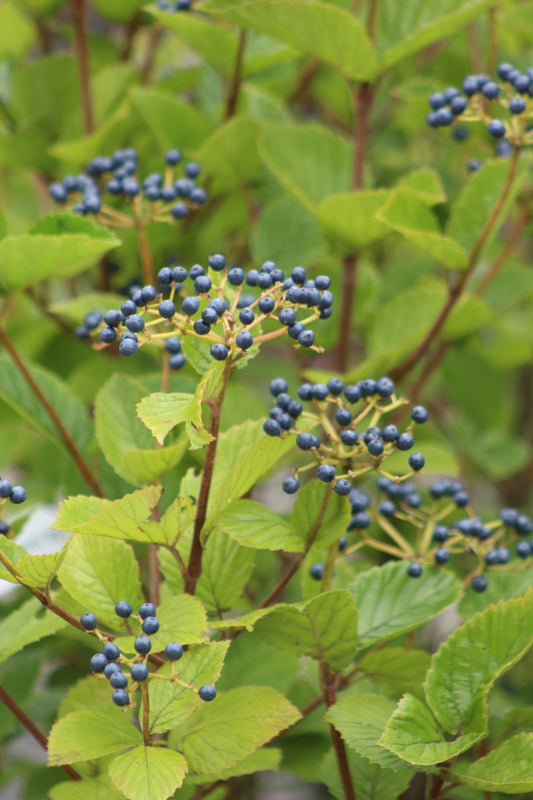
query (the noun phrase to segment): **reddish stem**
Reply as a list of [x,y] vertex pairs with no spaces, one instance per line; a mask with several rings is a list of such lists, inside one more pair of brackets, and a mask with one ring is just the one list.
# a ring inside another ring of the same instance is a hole
[[94,127],[93,111],[90,84],[90,75],[89,56],[86,27],[87,15],[87,9],[86,0],[71,0],[71,16],[74,29],[75,49],[78,67],[84,124],[84,130],[86,134],[90,134]]

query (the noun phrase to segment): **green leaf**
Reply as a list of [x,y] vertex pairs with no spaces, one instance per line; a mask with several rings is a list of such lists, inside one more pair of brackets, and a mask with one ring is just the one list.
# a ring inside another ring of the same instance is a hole
[[317,222],[306,209],[288,195],[280,195],[265,204],[251,233],[251,254],[254,262],[261,263],[268,259],[275,261],[283,269],[292,269],[293,265],[299,263],[317,263],[325,256],[326,247]]
[[354,659],[357,647],[357,611],[353,599],[347,591],[337,590],[318,595],[305,604],[279,606],[256,623],[255,628],[257,634],[269,644],[283,651],[308,655],[325,663],[337,670],[346,666]]
[[[159,631],[151,637],[152,647],[152,652],[163,651],[168,641],[175,641],[184,644],[203,644],[208,640],[207,619],[205,610],[199,599],[186,594],[179,594],[163,600],[157,608],[157,617],[160,623]],[[123,652],[134,653],[134,637],[121,637],[118,642]]]
[[391,562],[361,573],[348,588],[355,600],[359,615],[359,626],[360,648],[364,650],[378,641],[384,641],[419,627],[449,606],[461,596],[461,584],[451,573],[438,570],[425,570],[421,578],[415,581],[408,576],[404,562]]
[[302,552],[305,547],[305,539],[301,532],[294,526],[282,519],[259,502],[251,500],[238,500],[228,505],[217,518],[215,524],[217,530],[226,534],[241,544],[256,549],[285,550],[291,552]]
[[484,593],[477,593],[472,591],[466,592],[459,605],[458,611],[463,620],[492,604],[525,594],[531,585],[531,577],[528,566],[523,571],[517,572],[513,571],[511,580],[509,573],[500,569],[491,571],[487,589]]
[[[27,554],[26,550],[23,546],[19,545],[13,540],[2,537],[0,540],[0,551],[10,560],[12,564],[16,564],[20,558]],[[1,564],[0,567],[0,579],[14,583],[18,582],[11,572]]]
[[326,197],[320,204],[316,210],[316,215],[320,222],[326,235],[333,239],[333,243],[340,246],[341,253],[348,252],[365,247],[382,238],[390,232],[390,226],[375,216],[384,206],[391,194],[389,190],[379,189],[373,190],[336,194]]
[[220,0],[208,0],[202,9],[214,14],[219,14],[242,28],[250,28],[279,40],[332,66],[348,78],[360,80],[371,79],[374,71],[374,56],[371,44],[362,25],[349,12],[328,4],[302,0]]
[[[269,747],[258,750],[238,763],[233,767],[223,770],[219,773],[209,775],[210,782],[219,781],[226,781],[233,777],[248,775],[261,771],[274,771],[278,769],[281,761],[282,751],[276,748]],[[194,774],[188,779],[188,783],[197,784],[205,783],[206,777],[200,774]]]
[[[291,525],[308,543],[312,536],[314,545],[327,545],[344,535],[350,519],[350,507],[345,498],[331,491],[330,487],[317,479],[309,482],[298,494],[291,516]],[[320,527],[316,533],[315,528],[320,514],[321,518]],[[325,512],[322,511],[324,503],[327,503]]]
[[121,541],[107,538],[75,535],[68,542],[67,551],[58,573],[59,580],[70,595],[88,610],[92,611],[104,622],[115,627],[118,621],[113,607],[120,600],[127,599],[134,607],[142,602],[140,591],[138,568],[131,546]]
[[396,707],[395,702],[381,695],[354,693],[340,696],[332,707],[326,712],[325,719],[334,725],[350,748],[373,763],[378,764],[383,768],[397,770],[405,767],[398,758],[379,745],[378,741],[392,712]]
[[113,704],[109,706],[109,684],[100,680],[95,680],[94,674],[91,674],[86,677],[79,680],[72,686],[69,689],[63,698],[59,707],[57,717],[61,718],[73,712],[84,710],[94,710],[105,703],[106,708],[106,712],[110,718],[117,715],[122,718],[123,711],[118,707]]
[[0,640],[2,644],[0,651],[0,662],[7,660],[11,655],[18,652],[28,645],[38,641],[52,634],[65,627],[68,623],[56,615],[44,609],[37,599],[31,598],[17,609],[13,611],[0,622]]
[[443,326],[441,334],[444,339],[449,340],[462,338],[471,334],[477,331],[489,321],[493,315],[485,301],[480,298],[470,295],[465,294],[458,302]]
[[35,38],[36,32],[30,20],[29,16],[25,14],[18,4],[12,0],[6,0],[0,7],[0,59],[13,58],[18,59],[22,57],[32,45]]
[[163,153],[170,148],[175,147],[178,139],[180,148],[195,151],[212,131],[212,125],[208,118],[198,107],[158,90],[135,87],[129,91],[133,106],[147,125],[158,144],[160,151]]
[[64,278],[71,277],[83,271],[93,264],[105,253],[121,244],[116,237],[105,230],[94,227],[94,235],[83,233],[59,235],[28,234],[6,237],[0,241],[0,287],[8,291],[25,288],[49,278]]
[[505,794],[516,794],[533,791],[533,733],[521,733],[504,741],[483,758],[478,759],[463,772],[458,773],[454,771],[450,773],[452,778],[457,778],[462,784],[489,792],[501,792]]
[[[62,449],[66,450],[65,444],[52,420],[16,366],[6,354],[1,354],[0,359],[0,370],[2,377],[0,384],[0,398],[8,404],[26,421]],[[61,419],[62,424],[80,449],[84,449],[93,437],[93,429],[85,407],[68,386],[54,374],[39,366],[28,366],[29,371],[42,392]]]
[[176,425],[189,419],[195,399],[195,395],[184,393],[154,393],[138,401],[137,408],[138,416],[155,437],[161,446],[167,435]]
[[387,724],[379,743],[393,753],[412,764],[427,766],[444,762],[462,753],[486,735],[484,728],[467,731],[451,740],[447,740],[427,706],[412,695],[406,694],[402,699]]
[[[347,751],[348,765],[353,784],[357,791],[357,800],[396,800],[409,784],[414,770],[406,765],[398,770],[384,769],[349,749]],[[341,780],[337,760],[335,754],[332,749],[322,763],[322,780],[327,786],[330,793],[338,800],[345,800],[345,795]]]
[[[213,176],[210,191],[214,194],[218,194],[231,191],[235,188],[240,188],[246,183],[256,181],[264,170],[257,151],[257,141],[260,128],[256,122],[247,117],[235,116],[216,129],[216,130],[202,146],[196,155],[206,174]],[[217,31],[216,37],[221,30],[210,24],[208,27]],[[166,16],[183,16],[166,14]]]
[[[159,680],[149,680],[150,714],[150,733],[161,733],[169,730],[186,720],[193,710],[203,703],[196,691],[169,681]],[[229,647],[230,642],[215,642],[208,645],[191,646],[179,662],[180,680],[198,687],[207,683],[213,684],[219,678],[227,651]],[[173,670],[168,663],[162,666],[158,674],[171,676]]]
[[533,643],[533,591],[529,590],[523,597],[513,598],[489,607],[469,620],[443,643],[433,658],[426,682],[426,699],[436,718],[443,729],[452,734],[481,724],[478,720],[484,716],[487,694],[494,681],[524,656]]
[[[468,252],[472,248],[494,208],[502,190],[510,166],[509,161],[504,159],[483,164],[484,169],[471,174],[460,195],[454,204],[446,231],[447,236],[453,239],[464,252]],[[529,166],[527,162],[520,162],[512,189],[496,221],[488,238],[487,243],[496,235],[499,229],[498,221],[501,221],[507,212],[527,174]]]
[[359,661],[358,665],[360,669],[366,676],[386,690],[388,694],[398,698],[406,692],[423,697],[422,685],[430,664],[430,655],[424,651],[396,647],[388,647],[380,650],[371,651]]
[[446,196],[440,176],[433,169],[426,167],[411,171],[402,176],[397,184],[398,188],[402,187],[407,189],[414,193],[424,201],[429,206],[437,205],[446,201]]
[[105,18],[118,22],[125,22],[131,19],[139,8],[144,4],[144,0],[94,0],[93,4],[98,13]]
[[113,724],[109,725],[109,717],[105,711],[83,710],[69,714],[55,723],[50,732],[48,744],[48,762],[50,766],[91,760],[113,753],[128,747],[134,747],[142,742],[142,734],[134,725],[130,714],[117,716],[113,714]]
[[123,296],[110,292],[85,292],[81,295],[77,297],[51,303],[49,309],[51,312],[69,320],[74,323],[81,324],[86,314],[94,309],[98,309],[104,313],[109,310],[119,308],[123,300]]
[[376,37],[376,46],[378,57],[378,71],[383,71],[407,56],[417,52],[433,42],[443,40],[460,30],[470,22],[480,15],[481,11],[490,4],[490,0],[441,0],[437,3],[427,3],[422,0],[411,0],[400,4],[393,0],[384,0],[380,4]]
[[137,416],[136,407],[148,392],[140,382],[126,376],[113,375],[99,391],[95,401],[95,417],[97,438],[107,460],[120,477],[135,485],[142,485],[148,482],[155,482],[174,467],[183,457],[186,447],[186,441],[163,448],[157,448],[152,436]]
[[181,747],[191,769],[197,772],[208,774],[216,773],[232,767],[265,744],[274,736],[300,719],[300,713],[281,693],[271,687],[245,686],[218,695],[215,701],[209,704],[205,703],[194,711],[188,721],[188,729],[181,743]]
[[22,576],[25,585],[35,587],[44,587],[48,585],[57,572],[65,551],[59,551],[61,552],[38,555],[24,554],[17,562],[17,570]]
[[442,234],[435,216],[427,207],[426,203],[416,194],[406,189],[396,189],[390,193],[390,198],[386,204],[376,215],[377,219],[384,223],[431,255],[437,261],[450,269],[462,269],[467,264],[467,252],[453,239]]
[[104,775],[99,775],[98,777],[92,778],[84,778],[80,781],[77,781],[74,788],[72,780],[59,783],[47,791],[52,800],[124,800],[124,795],[113,786],[109,778]]
[[197,584],[196,594],[201,599],[208,610],[219,611],[226,611],[233,607],[242,597],[244,588],[247,584],[253,572],[255,556],[252,549],[243,546],[221,531],[215,529],[210,534],[204,547],[202,563],[202,573]]
[[60,509],[59,514],[54,523],[54,530],[71,531],[79,525],[84,523],[100,511],[110,505],[110,501],[103,498],[91,496],[80,495],[71,497],[60,503]]
[[265,163],[277,180],[298,202],[311,211],[324,199],[332,194],[351,191],[352,149],[347,141],[327,129],[315,124],[270,123],[264,125],[259,141],[259,153]]
[[181,754],[163,747],[146,747],[141,745],[115,758],[109,766],[108,772],[114,784],[131,800],[163,800],[174,795],[175,790],[181,786],[188,770],[187,762]]
[[210,621],[210,626],[218,630],[242,630],[253,631],[258,620],[271,613],[273,608],[277,606],[272,606],[270,607],[256,610],[240,616],[234,619],[214,620]]

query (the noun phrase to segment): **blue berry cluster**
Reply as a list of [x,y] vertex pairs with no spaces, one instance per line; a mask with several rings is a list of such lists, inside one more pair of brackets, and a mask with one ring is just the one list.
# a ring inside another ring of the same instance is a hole
[[[316,478],[331,485],[338,495],[349,496],[354,491],[351,481],[373,470],[383,472],[382,463],[395,450],[410,451],[415,443],[412,431],[415,423],[422,424],[429,418],[425,407],[417,406],[411,410],[411,420],[406,430],[402,432],[393,424],[378,427],[381,417],[405,404],[405,400],[396,398],[394,382],[387,376],[378,380],[368,379],[346,386],[340,378],[334,377],[325,384],[304,383],[297,390],[298,399],[293,399],[288,393],[288,383],[282,378],[273,379],[269,387],[276,402],[263,426],[265,433],[270,436],[296,435],[296,444],[299,449],[310,454],[314,459],[305,466],[294,470],[295,474],[283,480],[282,488],[288,495],[297,492],[300,486],[299,473],[316,467]],[[299,417],[313,420],[322,427],[323,437],[298,428]],[[412,472],[418,472],[424,467],[425,461],[422,453],[412,452],[409,457],[408,462]],[[304,413],[303,402],[311,402],[313,411]]]
[[[129,602],[123,600],[116,603],[115,610],[118,617],[125,619],[132,617],[140,622],[142,633],[134,640],[134,647],[137,655],[134,659],[124,656],[115,642],[109,641],[97,631],[98,623],[95,613],[87,612],[80,617],[81,626],[88,631],[96,631],[104,644],[101,652],[92,656],[90,663],[93,673],[103,674],[113,688],[112,699],[117,706],[124,707],[130,703],[130,693],[151,676],[146,662],[152,647],[150,636],[158,632],[160,625],[156,615],[155,605],[149,602],[143,603],[138,610],[138,615],[133,615],[133,608]],[[183,646],[177,642],[168,642],[164,651],[166,658],[173,663],[179,660],[184,654]],[[208,683],[196,690],[201,700],[210,701],[216,697],[216,688]],[[179,680],[174,672],[168,679],[172,681],[176,681],[196,691],[194,687]],[[128,667],[130,674],[130,679],[124,674],[123,667]]]
[[[169,354],[169,366],[175,370],[186,364],[180,337],[188,335],[210,342],[210,355],[217,361],[241,358],[253,345],[286,333],[295,341],[295,345],[320,350],[315,344],[315,333],[308,326],[313,320],[329,318],[333,301],[329,277],[323,275],[309,280],[303,267],[295,267],[289,277],[270,260],[257,269],[246,272],[239,267],[228,268],[224,255],[216,254],[209,258],[207,271],[198,263],[188,270],[182,266],[162,268],[158,274],[158,286],[133,287],[130,298],[123,302],[120,309],[113,309],[104,314],[98,311],[88,312],[84,324],[76,329],[77,338],[88,339],[93,334],[98,336],[103,346],[117,342],[119,351],[124,356],[134,355],[146,342],[159,343]],[[263,334],[263,325],[269,321],[275,329]],[[260,290],[258,295],[243,291],[245,286]]]
[[122,227],[134,224],[130,217],[120,212],[112,205],[106,205],[102,198],[107,194],[107,199],[116,198],[133,203],[137,219],[136,224],[145,224],[151,221],[165,221],[182,219],[193,209],[203,205],[208,198],[204,188],[195,184],[202,168],[195,161],[184,164],[183,174],[177,178],[176,169],[182,161],[182,153],[177,149],[170,149],[165,156],[166,167],[164,171],[151,173],[141,181],[138,175],[138,155],[135,149],[127,148],[116,152],[111,156],[97,156],[89,164],[85,172],[78,175],[68,175],[60,182],[52,183],[49,187],[49,194],[55,202],[64,205],[72,200],[72,210],[79,215],[95,214],[108,225]]
[[[13,486],[9,480],[0,478],[0,510],[9,501],[14,504],[22,504],[27,498],[27,493],[25,488],[21,485],[17,485]],[[0,535],[6,535],[9,531],[9,526],[7,523],[0,521]]]
[[156,7],[161,10],[171,13],[175,13],[181,11],[189,11],[192,7],[192,0],[176,0],[173,2],[168,2],[168,0],[157,0]]
[[[532,139],[528,129],[527,119],[533,114],[533,68],[529,68],[523,73],[507,63],[501,63],[498,67],[498,80],[492,80],[488,75],[468,75],[464,80],[460,90],[454,87],[449,87],[443,92],[436,92],[430,95],[429,102],[431,110],[426,119],[429,126],[433,128],[454,126],[454,138],[461,140],[467,139],[467,129],[456,122],[482,121],[490,136],[497,140],[496,154],[502,157],[507,157],[512,153],[513,147],[531,143]],[[477,159],[469,162],[469,171],[476,171],[481,164]],[[496,105],[506,114],[503,120],[496,116],[493,111]]]

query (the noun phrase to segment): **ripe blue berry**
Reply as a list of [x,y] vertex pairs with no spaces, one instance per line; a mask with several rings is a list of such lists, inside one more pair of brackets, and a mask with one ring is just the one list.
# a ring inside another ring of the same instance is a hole
[[292,270],[291,277],[295,284],[303,284],[306,279],[306,270],[302,267],[296,267]]
[[451,553],[448,549],[444,548],[438,548],[434,554],[434,559],[436,564],[441,565],[447,563],[451,557]]
[[297,478],[291,476],[285,479],[282,484],[282,490],[287,494],[293,494],[297,492],[300,488],[300,484]]
[[244,325],[249,325],[254,321],[255,317],[253,310],[250,308],[246,307],[241,310],[239,314],[239,318],[240,322]]
[[127,299],[129,300],[124,301],[121,306],[121,310],[125,317],[131,316],[131,315],[136,313],[137,307],[136,303],[131,299]]
[[276,419],[268,418],[263,424],[263,429],[265,433],[269,436],[278,436],[281,434],[282,428],[278,421]]
[[194,296],[189,296],[183,299],[182,306],[182,312],[187,316],[191,316],[195,314],[198,310],[200,305],[198,298]]
[[138,343],[136,338],[124,337],[119,345],[119,351],[121,355],[126,356],[130,356],[135,354],[138,350]]
[[340,435],[341,442],[347,446],[352,447],[356,445],[359,439],[359,434],[352,429],[347,429],[342,431]]
[[361,529],[365,529],[369,527],[372,521],[371,516],[365,511],[359,511],[353,515],[348,526],[347,530]]
[[201,187],[196,187],[192,189],[189,197],[191,202],[200,205],[206,202],[207,198],[207,192]]
[[281,310],[278,317],[281,324],[289,326],[293,325],[296,321],[296,311],[292,308],[286,308]]
[[24,487],[20,485],[17,485],[12,488],[10,499],[13,504],[19,504],[23,502],[27,499],[27,495],[26,491]]
[[129,696],[128,692],[123,689],[118,688],[114,690],[112,694],[112,699],[115,704],[120,707],[126,707],[129,703]]
[[108,658],[102,653],[97,653],[91,657],[90,664],[92,671],[96,673],[100,673],[103,672],[108,663]]
[[325,384],[317,383],[312,385],[311,391],[312,399],[321,402],[325,401],[329,394],[329,389]]
[[116,689],[125,689],[128,684],[128,680],[126,676],[120,671],[116,671],[109,677],[109,681],[112,687]]
[[143,620],[149,617],[154,617],[156,613],[156,608],[154,604],[150,602],[145,602],[140,606],[139,611],[139,615]]
[[275,307],[275,302],[273,298],[269,296],[261,298],[258,303],[259,310],[264,314],[268,314],[272,312]]
[[169,299],[164,300],[159,304],[158,311],[161,317],[169,319],[176,313],[176,308],[174,303]]
[[325,567],[323,563],[316,563],[311,565],[309,569],[309,574],[312,579],[317,580],[321,580],[323,576]]
[[321,464],[317,469],[317,477],[321,480],[325,482],[331,482],[335,477],[336,471],[334,465],[325,464]]
[[84,321],[85,327],[89,330],[93,330],[99,326],[103,319],[103,314],[99,311],[93,311],[86,314]]
[[530,542],[526,541],[519,541],[516,546],[516,553],[518,557],[524,559],[528,558],[531,554],[531,547]]
[[208,307],[213,308],[216,312],[220,318],[229,307],[229,304],[222,298],[214,298],[209,301]]
[[230,284],[236,286],[240,286],[244,282],[245,276],[244,271],[240,268],[232,268],[228,273],[227,277]]
[[390,443],[394,442],[398,439],[399,433],[398,429],[394,424],[389,424],[383,428],[382,433],[382,438],[384,442]]
[[201,686],[198,691],[198,696],[204,701],[208,702],[214,700],[216,696],[216,688],[212,685],[207,684]]
[[82,626],[85,630],[92,630],[96,628],[98,624],[97,619],[94,613],[90,612],[85,612],[80,618],[80,622]]
[[407,569],[407,573],[410,577],[414,578],[418,578],[422,575],[423,569],[422,565],[418,562],[414,562],[409,565]]
[[7,535],[9,532],[10,528],[9,524],[4,521],[0,520],[0,535]]
[[351,483],[346,479],[342,478],[337,480],[334,486],[334,491],[338,494],[342,496],[346,496],[351,493],[352,488]]
[[149,673],[148,669],[146,665],[142,663],[136,663],[132,665],[130,673],[132,680],[139,683],[144,682],[147,678]]
[[113,673],[117,672],[121,672],[121,668],[120,665],[114,662],[110,662],[112,663],[108,663],[104,669],[104,673],[105,677],[109,679]]
[[141,290],[141,297],[144,305],[156,299],[157,295],[157,290],[154,286],[148,285]]
[[447,541],[449,537],[449,533],[447,527],[440,524],[436,524],[433,530],[433,541],[439,543],[443,543]]
[[104,316],[104,321],[106,325],[112,328],[115,328],[121,324],[124,320],[124,314],[120,310],[116,309],[112,309],[107,312]]
[[315,340],[315,336],[314,331],[310,330],[304,330],[298,335],[298,342],[301,346],[308,347],[312,346]]
[[155,634],[159,630],[160,624],[158,619],[154,616],[149,616],[144,619],[142,625],[142,629],[144,633],[150,635]]
[[235,341],[238,347],[245,350],[251,347],[253,343],[253,336],[247,329],[238,333],[236,337]]
[[372,455],[377,457],[381,455],[384,451],[384,447],[383,443],[380,439],[376,438],[371,438],[367,443],[368,452]]
[[464,97],[458,96],[450,100],[450,110],[454,116],[460,116],[464,112],[468,105],[467,101]]
[[499,120],[491,120],[487,125],[487,130],[489,134],[495,138],[501,138],[505,136],[506,130],[504,123]]
[[117,644],[113,642],[107,642],[103,647],[102,651],[108,660],[109,661],[114,661],[120,657],[120,650]]
[[220,254],[216,254],[209,257],[208,264],[210,268],[216,271],[220,271],[224,269],[226,265],[226,260],[224,256]]
[[84,326],[78,326],[75,330],[75,337],[81,340],[90,338],[90,335],[88,329]]
[[489,81],[482,87],[482,93],[486,98],[491,100],[497,98],[500,92],[499,86],[495,82]]
[[178,660],[182,657],[183,653],[183,648],[181,644],[176,642],[169,642],[165,648],[165,654],[167,658],[172,661]]
[[487,589],[488,585],[486,578],[482,575],[475,575],[471,580],[471,586],[473,590],[479,593],[483,592]]
[[196,292],[200,294],[204,294],[210,291],[212,286],[212,282],[208,275],[200,275],[194,279],[194,287]]
[[125,324],[129,331],[136,333],[142,331],[145,327],[145,322],[141,315],[133,314],[127,318]]
[[282,378],[275,378],[270,382],[269,387],[270,394],[274,397],[278,397],[280,394],[287,393],[288,389],[288,384],[286,380]]
[[188,272],[185,268],[181,266],[173,267],[171,273],[172,279],[175,283],[182,283],[186,280],[188,276]]
[[174,353],[169,357],[168,362],[170,368],[174,370],[179,370],[185,365],[186,361],[185,356],[181,353]]
[[392,500],[383,500],[378,507],[378,513],[379,513],[386,517],[392,517],[396,512],[396,506]]
[[422,406],[416,406],[411,409],[411,419],[416,423],[421,424],[425,423],[428,419],[428,413],[426,408]]
[[133,609],[130,603],[126,601],[119,601],[115,606],[115,612],[119,617],[124,618],[128,618],[131,614]]
[[100,340],[107,344],[114,342],[117,338],[117,334],[113,327],[104,327],[100,332]]
[[291,400],[287,407],[287,411],[288,415],[294,419],[296,419],[301,415],[303,411],[303,407],[300,402],[295,400]]
[[299,448],[305,451],[309,450],[313,447],[314,443],[314,437],[310,433],[306,432],[302,432],[297,435],[296,439],[296,443]]
[[510,113],[516,115],[521,114],[525,110],[526,106],[525,101],[520,97],[515,97],[510,100],[508,108]]
[[216,343],[211,346],[210,351],[211,355],[215,360],[219,361],[223,361],[227,358],[228,354],[228,349],[225,344],[220,343]]
[[177,165],[181,160],[182,155],[179,149],[171,149],[166,152],[165,156],[165,160],[168,165],[173,166]]
[[380,397],[387,398],[391,396],[394,392],[395,388],[394,383],[391,378],[387,377],[381,377],[377,382],[376,389],[377,393]]
[[345,396],[349,403],[355,403],[359,401],[361,397],[361,391],[358,385],[350,385],[345,387],[344,392]]
[[423,468],[425,464],[425,460],[424,456],[420,453],[412,453],[409,458],[409,464],[411,468],[415,471],[419,471]]
[[151,643],[150,639],[146,636],[140,636],[135,639],[134,646],[135,650],[141,655],[145,655],[149,653],[151,649]]
[[397,437],[396,444],[397,448],[403,451],[409,450],[414,444],[414,439],[412,435],[406,432],[404,432]]
[[366,379],[359,382],[358,385],[362,397],[369,397],[377,392],[377,382],[372,379]]
[[209,333],[211,329],[210,325],[205,323],[202,319],[199,319],[194,322],[193,328],[194,332],[201,336],[205,335]]

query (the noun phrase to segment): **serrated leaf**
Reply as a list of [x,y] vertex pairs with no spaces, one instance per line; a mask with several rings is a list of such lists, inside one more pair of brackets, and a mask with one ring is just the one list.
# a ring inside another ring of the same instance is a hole
[[321,234],[317,220],[300,204],[287,194],[280,194],[264,205],[258,219],[251,232],[250,241],[252,260],[256,263],[262,263],[268,259],[275,261],[281,269],[287,269],[298,263],[318,263],[324,258],[326,251],[325,239]]
[[[308,542],[312,537],[314,545],[327,545],[344,535],[350,519],[350,507],[345,498],[331,491],[331,487],[317,479],[310,482],[299,492],[291,516],[290,521],[294,529]],[[320,517],[319,529],[315,529]],[[327,502],[325,513],[322,507]]]
[[[204,703],[194,690],[169,681],[159,680],[150,680],[149,685],[150,707],[150,733],[158,733],[168,731],[184,721],[196,707]],[[191,646],[179,662],[179,668],[180,680],[198,687],[206,683],[214,684],[219,677],[230,642],[215,642],[208,645]],[[170,664],[165,664],[157,673],[163,675],[171,675],[171,669]]]
[[106,681],[96,680],[94,675],[91,674],[86,677],[79,680],[72,686],[71,686],[62,700],[58,710],[57,718],[62,718],[71,713],[83,710],[93,710],[97,708],[105,707],[109,724],[113,724],[111,720],[118,714],[121,719],[124,713],[120,708],[109,702],[110,692],[109,685]]
[[255,623],[255,632],[269,644],[283,651],[308,655],[325,663],[337,670],[343,668],[354,659],[357,647],[357,611],[353,599],[347,591],[337,590],[318,595],[305,604],[279,606]]
[[283,550],[291,552],[302,552],[305,547],[305,539],[296,527],[290,524],[259,502],[251,500],[238,500],[228,505],[217,518],[215,523],[216,529],[226,534],[245,546],[258,549]]
[[384,688],[390,695],[398,697],[408,692],[423,699],[423,692],[422,685],[430,664],[430,655],[424,651],[396,647],[388,647],[380,650],[371,651],[358,662],[359,669],[369,678]]
[[[5,538],[3,535],[0,539],[0,552],[10,561],[12,565],[16,564],[20,558],[27,554],[26,549],[21,545],[17,544],[14,540]],[[18,583],[17,579],[0,561],[0,579],[13,583]]]
[[[0,398],[10,406],[33,427],[42,433],[62,450],[67,450],[55,424],[18,369],[6,354],[1,354],[0,359],[0,370],[2,377],[0,384]],[[84,406],[65,382],[41,366],[27,365],[30,373],[49,402],[59,415],[63,425],[79,448],[83,450],[93,437],[93,427]]]
[[59,783],[47,791],[52,800],[124,800],[124,795],[113,786],[109,778],[103,775],[93,778],[84,777],[81,781],[77,781],[74,788],[72,780]]
[[390,233],[390,227],[379,219],[376,215],[385,205],[390,195],[390,191],[384,189],[372,190],[330,195],[321,202],[315,213],[326,235],[333,239],[336,247],[340,246],[340,252],[348,252],[365,247]]
[[35,587],[43,587],[47,586],[56,573],[64,556],[64,550],[56,553],[50,553],[39,555],[24,554],[17,562],[17,570],[22,576],[25,585]]
[[44,609],[37,599],[31,598],[16,610],[12,612],[0,622],[0,640],[2,644],[0,651],[0,662],[7,660],[11,655],[18,652],[28,645],[48,636],[65,627],[68,623],[56,615]]
[[256,610],[240,616],[234,619],[214,620],[210,621],[210,627],[220,630],[234,630],[238,629],[252,631],[254,628],[258,620],[272,612],[272,609],[277,606],[272,606],[270,607]]
[[143,744],[114,759],[109,766],[108,772],[114,784],[131,800],[163,800],[174,795],[175,790],[181,786],[188,770],[187,762],[181,754],[166,748],[158,747],[146,747]]
[[264,125],[259,141],[259,154],[278,182],[299,202],[311,212],[323,200],[332,194],[351,191],[351,179],[353,150],[347,141],[327,129],[314,124],[299,125],[292,123],[270,123]]
[[486,696],[493,683],[524,655],[533,643],[533,591],[529,590],[523,597],[503,601],[474,616],[448,638],[433,657],[426,681],[426,699],[436,718],[445,731],[454,734],[461,730],[481,725],[477,721],[485,712]]
[[402,699],[387,724],[379,743],[402,759],[412,764],[427,766],[447,761],[468,749],[476,742],[485,737],[486,731],[485,726],[460,734],[451,741],[447,739],[426,704],[407,693]]
[[69,497],[60,503],[60,509],[59,514],[54,523],[54,529],[65,531],[72,531],[79,525],[84,523],[93,516],[103,509],[109,506],[110,502],[106,499],[92,496],[80,495]]
[[104,622],[115,626],[118,622],[113,608],[118,601],[126,599],[134,606],[141,602],[138,566],[131,546],[122,541],[100,537],[89,537],[76,534],[69,541],[66,554],[58,572],[59,579],[64,588],[85,608],[92,611]]
[[221,531],[213,530],[210,534],[204,546],[202,564],[202,573],[196,587],[196,593],[209,611],[213,610],[218,612],[227,611],[239,601],[254,569],[254,553],[250,548],[244,547]]
[[445,236],[440,230],[436,217],[428,208],[425,202],[415,193],[406,189],[396,189],[390,193],[390,198],[376,215],[377,219],[384,223],[431,255],[437,261],[450,269],[461,269],[467,264],[467,252],[453,238]]
[[450,773],[451,777],[468,786],[490,792],[501,792],[505,794],[516,794],[533,791],[533,733],[521,733],[504,741],[483,758],[478,759],[467,767],[466,771],[458,773],[454,771]]
[[441,179],[437,172],[430,168],[426,167],[411,171],[402,176],[398,182],[396,187],[403,187],[414,193],[424,201],[427,205],[431,206],[443,203],[447,200]]
[[462,592],[460,583],[451,573],[438,570],[426,570],[419,580],[414,580],[407,575],[406,567],[403,562],[391,562],[361,573],[347,588],[355,600],[359,615],[359,648],[364,650],[378,641],[385,641],[422,625],[459,599]]
[[116,752],[125,748],[137,745],[142,742],[142,734],[134,725],[130,715],[113,716],[113,725],[109,725],[109,718],[105,711],[83,710],[69,714],[55,723],[50,732],[48,744],[48,762],[50,766],[86,761]]
[[230,0],[209,0],[204,6],[205,10],[229,20],[243,28],[250,28],[279,40],[332,66],[349,78],[361,80],[371,78],[374,70],[374,56],[372,46],[362,25],[355,17],[344,10],[328,4],[303,0]]
[[[233,777],[248,775],[261,771],[270,771],[277,770],[280,764],[282,756],[282,750],[275,748],[269,747],[258,750],[238,763],[233,767],[223,770],[219,773],[209,775],[209,782],[220,781],[226,781]],[[200,784],[205,782],[206,778],[200,774],[194,774],[189,777],[188,783],[195,784]]]
[[[357,800],[396,800],[409,784],[414,770],[406,765],[398,770],[384,769],[378,765],[372,763],[349,748],[347,751],[348,765],[353,784],[357,791]],[[322,779],[332,796],[338,800],[345,800],[345,795],[341,780],[337,761],[335,753],[331,750],[324,760],[321,769]]]
[[184,393],[154,393],[137,402],[137,413],[139,418],[155,437],[160,445],[163,445],[165,439],[169,432],[178,424],[188,420],[195,399],[195,395]]
[[406,767],[399,759],[378,744],[379,739],[390,716],[396,707],[395,702],[381,695],[356,693],[340,696],[332,707],[326,712],[325,719],[334,725],[350,748],[373,763],[378,764],[383,768],[395,770]]
[[205,703],[194,711],[188,722],[188,730],[185,734],[180,746],[192,770],[206,774],[213,774],[232,767],[254,752],[281,731],[293,725],[300,717],[299,711],[279,692],[271,687],[245,686],[218,695],[214,702]]

